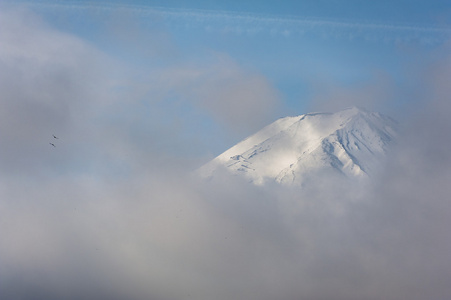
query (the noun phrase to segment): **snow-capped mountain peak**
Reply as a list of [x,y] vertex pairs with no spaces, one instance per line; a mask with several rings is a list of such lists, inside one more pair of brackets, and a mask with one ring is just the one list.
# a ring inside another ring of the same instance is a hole
[[244,177],[257,185],[261,185],[268,181],[274,180],[282,184],[299,185],[308,177],[319,172],[336,172],[351,178],[359,178],[366,177],[374,172],[396,134],[396,123],[391,119],[378,113],[370,112],[356,107],[352,107],[335,113],[310,113],[294,117],[286,117],[278,120],[232,147],[199,169],[201,176],[214,178],[216,171],[221,168],[225,168],[232,174]]

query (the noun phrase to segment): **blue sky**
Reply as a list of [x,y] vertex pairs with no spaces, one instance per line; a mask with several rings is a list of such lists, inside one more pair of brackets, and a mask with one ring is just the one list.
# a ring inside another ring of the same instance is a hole
[[[268,109],[273,113],[262,116],[260,121],[245,128],[229,130],[230,124],[219,123],[207,113],[184,106],[187,120],[192,131],[198,131],[208,123],[210,128],[217,126],[217,132],[205,131],[205,139],[213,139],[219,135],[222,142],[211,144],[211,152],[217,154],[228,146],[279,117],[305,113],[312,110],[337,109],[339,104],[330,107],[319,105],[317,99],[326,97],[322,93],[330,89],[342,88],[351,90],[378,84],[378,77],[385,77],[397,87],[396,99],[379,99],[383,105],[374,102],[350,103],[393,114],[393,108],[402,109],[409,101],[409,93],[403,94],[403,86],[409,86],[409,70],[413,64],[419,67],[433,58],[433,51],[442,47],[447,41],[451,32],[449,21],[450,9],[446,1],[287,1],[280,2],[268,1],[37,1],[31,2],[23,1],[24,5],[37,13],[51,26],[82,39],[141,73],[158,68],[164,69],[180,67],[200,68],[214,64],[218,56],[226,56],[241,69],[264,78],[276,93],[278,104]],[[198,117],[204,118],[200,124],[195,124]]]
[[[39,20],[39,32],[49,31],[78,41],[102,58],[94,73],[109,86],[98,85],[98,97],[116,99],[117,111],[138,112],[145,125],[136,122],[136,131],[143,131],[143,126],[150,132],[167,129],[178,136],[166,137],[167,146],[175,156],[182,153],[206,161],[266,125],[281,117],[316,111],[334,111],[353,105],[385,113],[398,119],[418,101],[423,89],[423,74],[429,66],[446,55],[451,31],[449,22],[451,13],[446,1],[282,1],[144,1],[43,1],[4,1],[3,7],[18,11],[26,26],[36,26],[29,20]],[[58,45],[59,38],[54,38],[51,44],[61,52],[59,56],[77,60],[70,50]],[[38,49],[42,46],[37,42],[29,47]],[[94,79],[90,84],[97,85]]]
[[[32,300],[86,299],[263,300],[322,299],[339,300],[382,299],[451,299],[451,240],[447,229],[451,227],[451,154],[451,84],[450,26],[451,4],[447,1],[366,1],[362,0],[268,1],[0,1],[0,298]],[[197,180],[192,171],[262,127],[281,117],[317,111],[336,111],[352,105],[386,113],[400,122],[399,140],[389,154],[385,169],[366,186],[339,184],[324,177],[304,189],[287,189],[277,186],[257,187],[224,175],[224,182],[210,183]]]

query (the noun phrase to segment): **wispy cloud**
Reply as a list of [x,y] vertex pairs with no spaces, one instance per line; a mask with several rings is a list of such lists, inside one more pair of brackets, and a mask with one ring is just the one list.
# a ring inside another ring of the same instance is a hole
[[159,19],[176,28],[190,30],[199,29],[207,32],[254,35],[259,34],[265,34],[289,37],[304,36],[318,36],[325,39],[361,39],[369,41],[400,42],[417,41],[430,44],[441,43],[449,39],[451,35],[451,27],[447,25],[442,25],[423,23],[399,23],[387,20],[364,21],[357,19],[334,19],[322,17],[261,14],[243,12],[194,9],[182,9],[153,6],[101,3],[103,2],[89,3],[77,2],[55,3],[42,1],[37,3],[35,2],[23,1],[36,9],[53,10],[87,11],[101,13],[123,10],[142,18],[146,21]]
[[[166,112],[153,105],[141,115],[146,106],[130,93],[123,95],[111,90],[109,78],[112,69],[124,71],[105,59],[103,54],[78,38],[50,29],[30,14],[0,12],[0,40],[5,47],[0,47],[0,107],[1,114],[0,224],[0,299],[175,299],[194,300],[257,299],[261,300],[320,299],[451,299],[451,241],[448,231],[451,218],[450,196],[451,166],[449,133],[451,129],[448,81],[451,68],[448,50],[428,72],[420,72],[426,85],[425,106],[407,127],[409,132],[394,155],[391,166],[371,190],[358,193],[344,185],[333,184],[325,177],[305,190],[260,189],[229,177],[216,186],[204,185],[192,179],[174,157],[165,159],[170,148],[164,141],[179,138],[151,117]],[[266,82],[227,60],[214,66],[214,71],[192,72],[188,69],[179,69],[181,79],[167,77],[176,81],[167,83],[187,93],[184,83],[192,87],[199,76],[221,93],[225,90],[220,85],[228,73],[253,87],[265,91]],[[194,95],[214,95],[213,88],[195,85]],[[234,91],[248,95],[248,89],[232,80],[229,85]],[[58,148],[54,149],[47,143],[53,133],[60,138]],[[190,141],[178,144],[183,152],[198,145]],[[199,105],[218,114],[216,108],[200,100]],[[226,119],[236,122],[230,105]],[[146,84],[155,86],[163,81]]]

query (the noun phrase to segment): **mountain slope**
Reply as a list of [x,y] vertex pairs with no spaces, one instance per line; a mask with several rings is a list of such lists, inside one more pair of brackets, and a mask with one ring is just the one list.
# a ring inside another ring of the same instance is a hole
[[352,107],[336,113],[312,113],[298,116],[279,119],[226,151],[199,169],[201,176],[213,178],[218,170],[224,168],[235,175],[241,176],[258,185],[273,180],[280,183],[290,185],[300,185],[312,175],[326,173],[337,173],[352,178],[362,178],[366,177],[376,170],[378,164],[383,158],[388,146],[393,140],[396,134],[396,123],[391,119],[383,115]]

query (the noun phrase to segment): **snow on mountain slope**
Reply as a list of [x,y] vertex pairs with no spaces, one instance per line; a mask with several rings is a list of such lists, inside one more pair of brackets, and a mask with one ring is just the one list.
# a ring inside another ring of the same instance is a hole
[[323,172],[338,173],[353,178],[362,178],[366,177],[376,170],[388,147],[396,135],[396,123],[391,119],[378,113],[370,112],[354,107],[335,113],[311,113],[294,117],[287,117],[278,120],[229,149],[199,169],[202,177],[214,178],[216,172],[223,167],[235,175],[242,176],[257,185],[261,185],[268,181],[274,180],[282,184],[293,185],[300,185],[311,176]]

